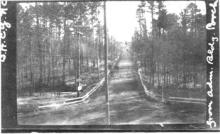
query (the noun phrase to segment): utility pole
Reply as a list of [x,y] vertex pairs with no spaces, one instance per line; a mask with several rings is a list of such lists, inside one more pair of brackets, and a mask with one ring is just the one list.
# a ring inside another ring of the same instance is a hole
[[77,57],[77,65],[76,76],[75,83],[76,87],[75,87],[77,91],[77,97],[79,97],[79,91],[82,90],[78,88],[82,88],[78,86],[80,86],[80,80],[81,82],[80,75],[80,69],[81,71],[80,66],[80,58],[81,60],[80,53],[80,44],[81,46],[80,37],[84,36],[83,35],[83,33],[81,33],[79,29],[81,28],[81,29],[85,28],[84,29],[88,28],[88,27],[80,25],[71,25],[73,26],[69,29],[74,35],[74,28],[76,29],[76,33],[75,34],[77,37],[77,51],[76,49],[77,53],[76,51]]
[[77,66],[77,74],[76,72],[77,76],[76,75],[77,78],[76,88],[77,90],[77,97],[79,97],[79,89],[80,75],[80,34],[78,30],[77,33],[78,40],[77,47],[77,54],[78,52],[77,59],[78,57]]
[[109,110],[109,102],[108,93],[109,95],[108,90],[108,61],[107,63],[108,57],[108,51],[107,36],[107,32],[106,17],[106,1],[104,1],[104,34],[105,50],[105,79],[106,95],[106,101],[107,107],[106,111],[107,119],[107,124],[110,125],[110,121]]

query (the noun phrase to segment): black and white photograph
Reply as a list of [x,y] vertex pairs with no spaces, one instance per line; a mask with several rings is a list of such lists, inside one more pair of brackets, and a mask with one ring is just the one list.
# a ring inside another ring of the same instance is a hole
[[[114,125],[120,130],[132,130],[125,126],[135,127],[137,131],[142,125],[145,131],[164,131],[193,130],[197,131],[204,130],[219,130],[219,108],[218,73],[219,68],[218,53],[218,0],[166,1],[153,0],[149,1],[17,1],[13,3],[16,17],[13,24],[6,23],[2,26],[14,31],[13,35],[15,44],[14,48],[8,49],[5,55],[3,48],[1,59],[7,60],[2,65],[2,89],[3,105],[3,119],[7,119],[7,110],[14,109],[12,118],[19,129],[34,127],[36,131],[39,126],[46,131],[48,126],[57,129],[70,126],[74,131],[74,126],[86,126],[95,130],[97,127],[103,130],[114,130]],[[14,60],[9,61],[8,55],[14,55]],[[6,41],[7,47],[13,47],[13,44],[7,44],[8,38]],[[15,73],[8,73],[12,67]],[[184,125],[180,129],[174,125]],[[10,83],[11,75],[13,78],[14,82]],[[10,67],[11,61],[16,66]],[[13,37],[9,33],[6,38]],[[13,106],[9,105],[13,100]],[[146,128],[143,126],[153,126]],[[14,54],[10,53],[12,49]]]

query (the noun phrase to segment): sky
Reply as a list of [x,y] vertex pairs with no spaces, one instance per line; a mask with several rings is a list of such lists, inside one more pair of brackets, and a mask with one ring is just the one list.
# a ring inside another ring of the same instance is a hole
[[[137,27],[136,12],[137,6],[139,5],[140,1],[107,1],[106,4],[106,12],[108,33],[111,37],[112,36],[117,40],[123,42],[128,41],[126,42],[130,42],[133,34],[135,30],[135,27]],[[206,13],[205,6],[205,2],[203,1],[174,1],[165,1],[164,3],[166,7],[168,13],[174,13],[179,14],[186,6],[192,2],[196,3],[196,4],[200,10],[201,9],[202,14],[204,14]],[[150,17],[151,18],[150,14],[146,14],[148,15],[145,17],[150,19],[147,19],[147,26],[150,30],[151,24]]]
[[[108,33],[109,35],[114,37],[117,41],[123,42],[128,41],[126,42],[130,42],[135,29],[138,25],[136,17],[136,10],[138,6],[140,3],[140,1],[107,1],[106,3],[107,25]],[[164,3],[168,13],[174,13],[179,14],[183,9],[187,7],[187,5],[191,3],[191,2],[196,3],[196,4],[200,10],[201,9],[202,14],[206,14],[205,6],[205,2],[203,1],[198,1],[192,0],[194,1],[165,1]],[[146,18],[148,31],[151,31],[151,17],[150,13],[147,13]],[[30,3],[22,3],[21,5],[25,8],[29,7]],[[101,21],[103,24],[103,12],[98,16]]]

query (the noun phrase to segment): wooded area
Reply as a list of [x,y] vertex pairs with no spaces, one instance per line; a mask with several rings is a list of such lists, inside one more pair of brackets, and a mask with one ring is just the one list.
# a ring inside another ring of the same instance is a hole
[[[103,2],[36,2],[34,3],[19,3],[17,6],[17,86],[19,95],[32,95],[35,91],[40,93],[48,91],[55,92],[68,91],[75,91],[79,84],[83,86],[92,84],[104,76],[104,25]],[[190,3],[180,14],[168,13],[163,1],[141,1],[136,11],[139,27],[135,32],[132,39],[132,51],[138,60],[149,84],[154,87],[163,88],[161,87],[169,88],[173,87],[182,88],[204,88],[206,79],[206,66],[205,62],[206,50],[206,29],[205,31],[206,18],[194,2]],[[108,37],[108,62],[111,63],[120,53],[122,49],[117,41],[112,37]],[[147,25],[146,20],[151,19],[151,25]],[[147,13],[151,13],[151,18],[146,18]]]
[[[35,91],[40,93],[49,91],[51,92],[58,93],[62,91],[76,91],[77,84],[88,85],[100,79],[104,74],[104,52],[103,9],[103,2],[37,2],[33,3],[21,3],[17,4],[17,83],[18,95],[32,95]],[[120,48],[117,41],[113,38],[109,36],[109,56],[108,58],[110,62],[118,56]]]
[[[191,88],[203,88],[205,92],[206,72],[206,64],[205,60],[206,52],[206,32],[205,28],[206,20],[206,16],[202,14],[200,10],[197,6],[195,2],[190,3],[180,14],[168,13],[163,1],[150,1],[144,2],[143,0],[139,5],[136,11],[136,15],[138,20],[139,28],[135,32],[133,36],[132,43],[132,48],[141,67],[145,75],[148,82],[152,87],[165,88],[180,88],[184,89]],[[146,20],[151,19],[151,26],[147,25]],[[151,13],[151,18],[148,18],[145,17],[147,13]],[[146,30],[151,27],[151,32]]]
[[[193,1],[161,1],[157,0],[153,1],[100,1],[92,2],[88,1],[76,2],[24,2],[17,3],[17,42],[16,46],[17,50],[17,93],[17,117],[17,125],[83,125],[87,126],[94,125],[136,125],[143,124],[147,125],[158,124],[162,125],[151,129],[157,129],[162,130],[163,125],[181,124],[200,124],[206,122],[207,111],[206,74],[207,76],[206,65],[206,22],[205,3]],[[197,125],[189,126],[194,129],[200,129]]]

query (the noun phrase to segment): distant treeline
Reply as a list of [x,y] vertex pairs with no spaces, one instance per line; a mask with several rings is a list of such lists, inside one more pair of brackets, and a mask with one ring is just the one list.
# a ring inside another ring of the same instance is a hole
[[[206,32],[205,28],[206,22],[206,15],[201,14],[200,10],[195,3],[191,3],[179,14],[172,14],[168,13],[163,1],[151,1],[147,2],[141,2],[137,9],[136,14],[138,19],[139,27],[135,32],[132,41],[132,48],[146,75],[149,83],[153,86],[163,87],[172,86],[186,88],[205,88],[206,76],[206,64],[205,60],[206,52]],[[151,26],[146,26],[146,19],[151,19]],[[151,14],[151,18],[146,18],[144,14],[149,13]],[[152,27],[152,31],[147,31],[148,27]]]

